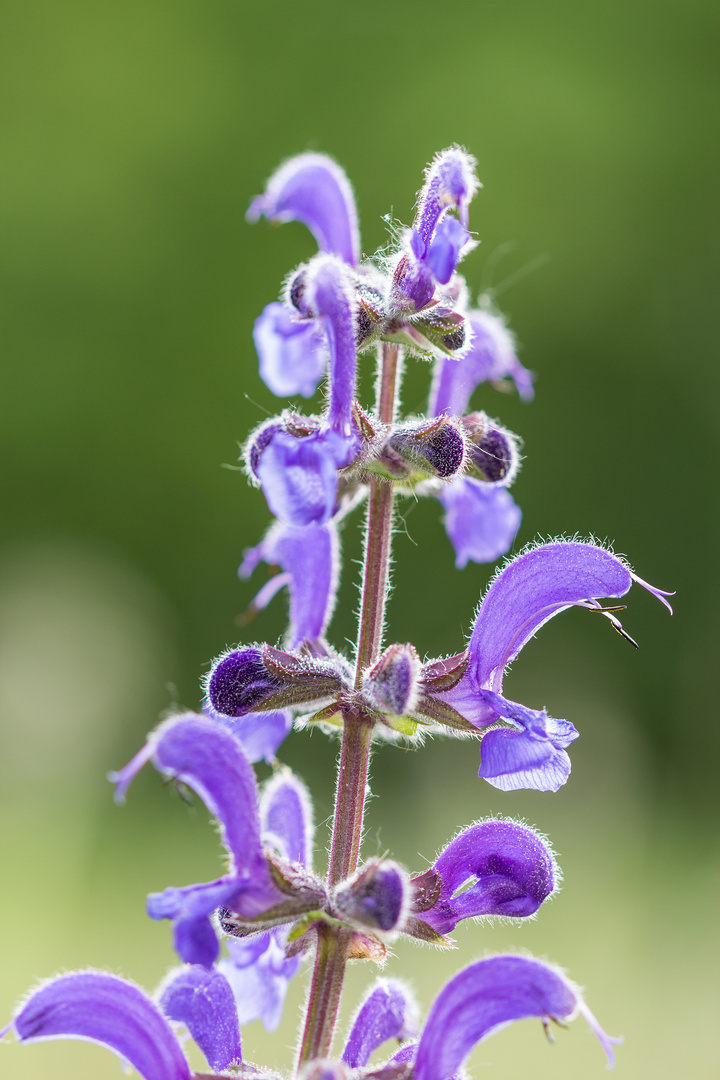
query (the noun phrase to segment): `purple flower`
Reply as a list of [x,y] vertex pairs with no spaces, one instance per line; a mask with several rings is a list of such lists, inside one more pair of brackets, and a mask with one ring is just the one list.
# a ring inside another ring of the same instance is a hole
[[444,524],[456,554],[456,568],[463,569],[469,561],[485,563],[494,561],[506,553],[513,543],[522,519],[522,512],[513,499],[506,487],[484,482],[470,477],[458,477],[442,488],[438,497],[445,510]]
[[328,521],[336,511],[337,474],[356,460],[363,446],[353,415],[356,369],[355,325],[356,303],[352,284],[343,263],[333,256],[319,255],[309,264],[306,275],[305,296],[326,337],[329,354],[329,399],[327,411],[321,423],[311,421],[306,432],[290,417],[264,423],[249,441],[246,453],[249,472],[261,485],[272,513],[288,525],[301,526]]
[[[220,961],[218,967],[231,985],[241,1025],[261,1018],[267,1031],[274,1031],[279,1025],[289,982],[298,972],[301,961],[299,956],[287,957],[285,951],[287,930],[280,928],[245,938],[228,937],[227,942],[229,958]],[[260,806],[263,839],[277,849],[284,858],[306,869],[311,869],[314,828],[310,799],[306,787],[287,769],[283,769],[270,780],[263,790]]]
[[247,221],[254,222],[263,216],[274,222],[298,221],[307,226],[314,236],[321,251],[336,255],[351,265],[358,265],[360,253],[360,245],[355,202],[350,184],[343,169],[324,154],[306,153],[290,159],[274,173],[268,182],[264,193],[254,199],[247,212]]
[[[31,993],[16,1015],[12,1023],[0,1032],[0,1037],[13,1028],[20,1042],[43,1041],[56,1038],[77,1039],[102,1045],[131,1065],[146,1080],[190,1080],[191,1072],[180,1046],[165,1017],[145,992],[131,982],[107,973],[84,971],[60,976],[50,980]],[[236,1045],[226,1048],[233,1056],[222,1055],[219,1045],[217,1050],[229,1063],[239,1051],[239,1037]],[[221,1003],[217,1001],[213,1005],[222,1009]]]
[[559,873],[553,854],[546,840],[528,826],[506,819],[479,822],[465,829],[446,846],[431,868],[413,881],[425,894],[435,886],[437,897],[429,908],[420,907],[420,918],[440,934],[450,933],[465,918],[498,915],[520,918],[532,916],[557,886]]
[[417,1033],[417,1010],[414,1001],[407,988],[397,979],[379,979],[376,984],[368,993],[357,1011],[341,1060],[353,1070],[365,1067],[371,1056],[380,1045],[391,1038],[400,1041],[415,1037]]
[[[291,159],[272,175],[264,194],[254,199],[247,213],[248,220],[252,222],[263,216],[274,222],[300,221],[310,229],[321,251],[338,257],[351,266],[357,266],[360,255],[360,243],[355,202],[349,181],[341,167],[325,155],[308,153]],[[287,305],[275,302],[267,306],[256,322],[253,335],[260,362],[260,374],[269,389],[278,396],[312,396],[327,367],[327,352],[322,335],[314,323],[300,320]]]
[[532,1017],[538,1017],[547,1028],[551,1021],[562,1025],[583,1014],[604,1048],[610,1065],[614,1064],[613,1045],[621,1041],[607,1036],[586,1005],[578,989],[563,974],[544,962],[526,957],[505,955],[482,960],[464,969],[443,988],[432,1006],[418,1044],[414,1062],[413,1080],[448,1080],[457,1075],[464,1061],[475,1045],[511,1022]]
[[292,712],[288,709],[259,713],[248,712],[239,717],[228,716],[220,713],[213,709],[210,702],[206,700],[203,705],[203,713],[219,721],[239,740],[246,758],[253,764],[262,761],[270,765],[274,762],[278,748],[293,728]]
[[261,843],[257,787],[252,767],[245,757],[237,739],[220,724],[205,717],[187,714],[165,722],[150,736],[146,745],[125,768],[110,777],[116,785],[116,798],[121,801],[129,784],[142,766],[150,759],[160,772],[192,788],[201,798],[220,825],[222,840],[231,857],[230,873],[213,882],[166,890],[148,897],[148,914],[155,919],[173,919],[175,949],[185,962],[212,967],[220,948],[209,916],[220,906],[252,918],[277,904],[284,898],[272,881]]
[[251,609],[263,609],[281,587],[287,585],[290,593],[290,623],[286,638],[287,647],[292,650],[306,641],[313,642],[322,638],[333,612],[339,578],[339,543],[337,529],[333,521],[322,524],[310,524],[303,528],[286,525],[280,522],[273,525],[259,545],[245,551],[243,561],[238,572],[241,578],[248,578],[260,562],[280,566],[284,573],[273,576],[263,587],[252,602]]
[[327,368],[327,353],[322,335],[315,323],[302,320],[283,303],[274,302],[267,305],[254,324],[253,338],[260,362],[260,375],[268,388],[277,396],[288,396],[300,395],[307,398],[312,397]]
[[169,1019],[184,1025],[205,1056],[211,1068],[219,1071],[242,1062],[241,1042],[238,1016],[231,987],[223,975],[216,970],[210,970],[198,965],[187,965],[168,974],[157,994],[158,1004]]
[[367,862],[346,881],[339,884],[334,895],[334,907],[341,917],[372,931],[386,934],[401,929],[407,915],[409,887],[406,874],[394,861],[373,859]]
[[[479,186],[475,171],[476,162],[467,152],[457,146],[439,153],[426,171],[425,183],[421,192],[414,224],[406,239],[406,249],[395,269],[392,286],[392,303],[399,312],[420,312],[433,300],[437,285],[445,285],[449,282],[461,257],[474,246],[467,231],[469,204]],[[446,216],[451,207],[458,210],[460,220]]]
[[603,612],[623,634],[619,620],[599,604],[599,599],[624,597],[635,580],[671,609],[666,597],[671,594],[654,588],[632,573],[624,562],[605,549],[590,543],[571,541],[540,545],[520,555],[504,567],[494,579],[480,605],[468,648],[469,664],[458,684],[438,695],[478,729],[507,718],[516,730],[492,735],[486,752],[482,746],[480,775],[499,788],[532,787],[541,790],[556,790],[566,780],[571,768],[564,748],[577,735],[572,725],[501,697],[504,673],[529,639],[552,617],[573,605]]

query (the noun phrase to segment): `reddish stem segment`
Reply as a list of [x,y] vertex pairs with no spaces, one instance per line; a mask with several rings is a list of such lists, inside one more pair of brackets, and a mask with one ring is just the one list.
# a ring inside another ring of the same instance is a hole
[[[345,715],[337,784],[329,874],[330,887],[337,885],[355,870],[359,860],[373,723],[359,713],[348,711]],[[374,475],[371,480],[356,666],[356,688],[360,685],[363,671],[379,657],[381,651],[391,546],[393,507],[393,484]],[[343,981],[353,933],[345,928],[319,923],[313,977],[309,993],[304,1031],[299,1056],[299,1064],[329,1055],[339,1007]],[[395,415],[396,389],[401,363],[398,346],[383,343],[376,393],[378,417],[384,424],[391,424]]]

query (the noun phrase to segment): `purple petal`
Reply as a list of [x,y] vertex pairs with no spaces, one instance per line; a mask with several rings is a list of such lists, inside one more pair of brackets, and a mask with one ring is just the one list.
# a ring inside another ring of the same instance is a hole
[[185,1024],[195,1042],[200,1048],[213,1070],[224,1070],[234,1063],[242,1063],[241,1040],[236,1008],[232,991],[226,979],[218,971],[208,971],[205,967],[194,965],[184,967],[173,973],[164,982],[157,995],[158,1003],[169,1019]]
[[187,785],[197,793],[220,825],[222,841],[232,856],[234,870],[249,875],[265,865],[261,846],[257,786],[254,773],[237,740],[221,725],[204,717],[191,714],[168,720],[150,737],[155,739],[154,764],[159,771]]
[[261,215],[276,222],[300,221],[310,229],[322,251],[337,255],[350,265],[358,265],[360,250],[357,216],[353,194],[346,174],[333,160],[323,154],[307,153],[291,159],[278,169],[269,180],[265,192],[253,200],[247,213],[248,220],[254,223]]
[[243,942],[229,939],[227,943],[229,959],[220,960],[218,967],[233,989],[240,1026],[261,1018],[266,1031],[275,1031],[279,1025],[289,982],[297,974],[301,962],[299,957],[285,959],[284,938],[281,932],[273,931],[260,936],[259,941],[265,947],[255,953],[248,963],[248,951]]
[[340,436],[334,440],[328,437],[334,433],[315,432],[304,438],[297,438],[285,431],[277,431],[259,457],[257,473],[270,510],[279,519],[289,525],[306,526],[314,522],[327,522],[333,514],[336,501],[338,458],[342,461],[347,456],[346,447],[339,445]]
[[453,217],[445,217],[438,226],[427,250],[426,262],[437,282],[444,285],[449,282],[455,270],[461,254],[470,239],[469,235],[457,219]]
[[314,831],[311,800],[307,787],[287,768],[283,768],[265,784],[260,803],[260,811],[262,834],[267,842],[269,836],[279,841],[282,847],[281,854],[289,861],[298,863],[309,869],[312,864],[312,846]]
[[[577,990],[563,975],[541,961],[519,956],[497,956],[474,964],[462,971],[443,989],[432,1007],[418,1046],[412,1080],[449,1080],[458,1070],[475,1045],[509,1023],[525,1018],[538,1017],[545,1023],[549,1021],[568,1022],[586,1008]],[[614,1063],[610,1039],[598,1027],[596,1031],[610,1063]]]
[[567,782],[571,769],[570,756],[563,750],[558,749],[549,741],[540,741],[533,738],[526,732],[519,732],[506,729],[494,729],[484,734],[481,746],[481,764],[478,775],[500,790],[532,789],[555,792]]
[[269,907],[277,898],[274,893],[268,896],[261,895],[258,902],[257,890],[248,882],[239,882],[229,876],[216,881],[182,887],[169,887],[161,893],[150,894],[147,899],[146,909],[149,917],[156,920],[173,919],[173,943],[178,956],[186,963],[211,968],[219,956],[219,945],[214,927],[209,916],[219,907],[239,906],[239,896],[243,896],[249,907],[249,914],[255,914],[255,910]]
[[327,355],[322,336],[313,322],[301,321],[289,311],[283,303],[274,302],[266,306],[254,324],[253,338],[260,362],[260,374],[267,387],[277,396],[289,396],[300,395],[307,398],[312,397],[327,368]]
[[439,498],[445,509],[444,524],[456,553],[456,567],[461,570],[470,561],[481,563],[494,561],[507,552],[514,540],[520,525],[522,513],[506,489],[471,478],[459,477],[443,488]]
[[31,994],[16,1016],[13,1023],[18,1039],[24,1042],[42,1041],[57,1038],[70,1038],[101,1044],[134,1067],[145,1080],[189,1080],[191,1073],[181,1049],[168,1023],[151,999],[137,986],[116,976],[98,972],[87,971],[64,975],[49,981]]
[[441,890],[437,901],[431,909],[422,913],[421,918],[441,934],[450,933],[461,919],[483,915],[500,915],[526,918],[534,913],[555,888],[558,875],[556,863],[547,842],[532,829],[510,820],[487,820],[467,828],[448,844],[432,867],[441,877]]
[[475,310],[469,312],[467,316],[472,332],[472,340],[469,350],[460,360],[444,359],[436,361],[429,410],[431,415],[447,414],[460,416],[466,412],[472,395],[477,386],[486,381],[498,381],[508,376],[513,378],[520,396],[526,400],[531,400],[534,395],[531,372],[524,368],[516,356],[514,338],[500,317],[485,311]]
[[468,207],[480,185],[475,174],[476,160],[460,147],[452,147],[438,153],[426,171],[424,184],[420,197],[415,223],[415,229],[427,248],[438,223],[450,206],[458,209],[462,225],[468,227]]
[[352,411],[355,393],[356,369],[356,349],[355,340],[356,306],[354,291],[345,266],[332,256],[318,256],[309,264],[306,281],[306,301],[319,320],[327,340],[330,360],[329,364],[330,396],[327,420],[330,426],[345,436],[350,436],[353,431]]
[[278,522],[272,527],[260,544],[246,552],[239,571],[240,577],[247,577],[261,559],[270,565],[279,565],[289,576],[290,602],[290,624],[287,641],[288,648],[295,649],[304,641],[313,641],[322,637],[332,614],[335,602],[339,573],[339,545],[337,529],[332,521],[298,528]]
[[390,1039],[404,1040],[417,1035],[416,1010],[415,1004],[406,987],[396,980],[380,979],[370,992],[358,1010],[342,1056],[342,1061],[352,1069],[365,1067],[373,1053],[381,1044]]
[[278,748],[292,729],[292,715],[289,709],[265,713],[249,713],[237,718],[216,714],[218,719],[225,725],[240,742],[246,757],[252,764],[261,761],[271,764],[275,759]]

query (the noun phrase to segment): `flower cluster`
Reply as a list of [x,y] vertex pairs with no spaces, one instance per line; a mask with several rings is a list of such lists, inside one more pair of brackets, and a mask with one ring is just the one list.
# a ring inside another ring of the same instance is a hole
[[[508,490],[519,468],[519,440],[499,422],[469,407],[476,386],[510,379],[527,401],[533,396],[532,376],[517,359],[512,336],[497,313],[470,305],[458,264],[475,246],[468,228],[469,205],[479,187],[473,157],[457,146],[438,154],[426,172],[413,226],[398,235],[395,253],[361,260],[356,208],[343,170],[321,154],[302,154],[281,167],[249,209],[249,220],[300,221],[312,231],[320,252],[287,276],[281,300],[268,305],[254,326],[261,376],[275,395],[310,397],[325,378],[327,405],[320,416],[285,410],[252,432],[244,452],[248,478],[261,488],[274,519],[261,543],[245,552],[239,573],[245,579],[263,562],[279,569],[258,592],[251,608],[259,611],[286,585],[291,616],[282,649],[263,643],[240,644],[218,657],[207,676],[201,712],[175,715],[160,725],[126,767],[111,775],[119,802],[144,764],[196,793],[217,821],[228,858],[224,872],[212,882],[169,887],[147,899],[150,918],[170,921],[180,967],[170,972],[153,998],[127,980],[94,970],[61,975],[33,991],[0,1036],[12,1030],[21,1042],[67,1037],[102,1043],[149,1080],[189,1080],[192,1074],[177,1033],[189,1032],[216,1076],[257,1075],[242,1056],[240,1026],[259,1018],[271,1032],[280,1023],[287,987],[307,957],[314,964],[296,1067],[306,1077],[448,1080],[457,1076],[472,1047],[501,1027],[528,1016],[562,1024],[582,1013],[613,1064],[613,1040],[602,1031],[573,982],[549,963],[519,955],[494,956],[467,966],[441,990],[422,1026],[408,986],[385,978],[369,987],[338,1061],[330,1057],[346,961],[353,958],[382,962],[397,935],[445,948],[460,921],[491,917],[532,918],[558,887],[559,870],[548,842],[538,831],[509,817],[489,818],[463,827],[427,868],[415,874],[389,858],[360,858],[370,746],[398,737],[417,742],[424,731],[476,740],[480,753],[479,776],[497,788],[556,791],[570,776],[569,746],[579,735],[572,723],[503,696],[506,668],[545,622],[574,605],[603,614],[623,636],[618,603],[636,582],[668,606],[667,595],[636,576],[624,560],[593,542],[562,540],[530,546],[499,569],[478,607],[470,640],[456,655],[423,661],[411,643],[382,644],[394,498],[413,494],[439,498],[458,565],[495,560],[510,550],[521,515]],[[292,727],[314,726],[342,738],[328,873],[314,870],[311,797],[303,784],[275,755]],[[365,560],[357,650],[353,658],[340,654],[326,639],[338,585],[341,526],[366,499]],[[433,359],[427,416],[400,416],[398,392],[405,356]],[[379,358],[376,408],[366,409],[355,399],[358,361],[371,349]],[[390,1039],[401,1044],[383,1064],[371,1063],[372,1055]],[[253,763],[271,762],[273,776],[259,789]]]

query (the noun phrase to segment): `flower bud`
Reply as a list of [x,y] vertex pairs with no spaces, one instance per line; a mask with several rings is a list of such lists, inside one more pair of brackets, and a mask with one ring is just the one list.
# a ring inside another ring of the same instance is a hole
[[231,651],[222,656],[211,671],[207,685],[207,695],[213,709],[224,716],[240,716],[247,712],[251,711],[280,689],[282,683],[264,666],[261,649],[253,647],[248,647]]
[[422,666],[415,648],[410,644],[403,645],[395,644],[388,647],[377,662],[365,675],[362,690],[363,695],[373,707],[396,716],[401,716],[412,711],[416,702]]
[[223,716],[239,717],[249,712],[284,708],[294,705],[326,701],[344,688],[341,672],[333,661],[322,661],[303,658],[264,645],[233,650],[221,656],[214,666],[207,680],[206,692],[210,708]]
[[461,422],[470,441],[468,457],[472,470],[483,479],[492,483],[502,483],[507,486],[514,480],[519,466],[519,454],[516,436],[487,417],[483,411],[465,416]]
[[387,932],[398,929],[404,919],[408,905],[409,894],[407,878],[403,870],[393,861],[371,860],[352,878],[339,886],[334,896],[335,906],[339,914],[366,928]]
[[446,416],[441,416],[411,427],[401,428],[394,432],[389,442],[390,448],[412,467],[413,472],[442,479],[448,479],[461,470],[465,462],[466,448],[464,436],[457,422]]

